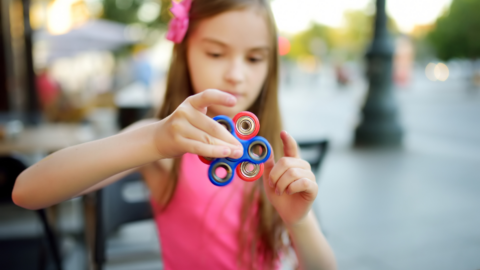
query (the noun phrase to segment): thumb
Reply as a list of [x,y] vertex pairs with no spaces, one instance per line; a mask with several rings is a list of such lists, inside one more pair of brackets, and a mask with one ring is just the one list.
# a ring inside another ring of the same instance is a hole
[[294,138],[285,131],[282,131],[280,135],[281,138],[283,143],[284,149],[284,156],[287,157],[292,157],[299,158],[299,152],[297,144]]

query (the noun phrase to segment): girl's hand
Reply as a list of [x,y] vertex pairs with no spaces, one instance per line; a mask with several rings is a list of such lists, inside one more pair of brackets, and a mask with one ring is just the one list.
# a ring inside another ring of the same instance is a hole
[[156,123],[156,127],[154,133],[154,143],[159,153],[162,158],[170,158],[179,156],[187,152],[206,157],[211,157],[216,158],[225,157],[240,158],[243,152],[243,148],[240,142],[233,137],[223,126],[206,115],[208,106],[215,105],[221,105],[231,107],[235,105],[237,99],[232,95],[218,90],[210,89],[189,97],[170,115],[164,119]]
[[318,192],[318,186],[316,182],[315,176],[311,170],[310,165],[307,161],[300,159],[297,145],[295,140],[287,132],[282,131],[280,135],[284,146],[284,156],[276,164],[273,157],[273,150],[271,156],[265,164],[264,180],[264,186],[268,198],[279,214],[287,227],[298,223],[305,219]]

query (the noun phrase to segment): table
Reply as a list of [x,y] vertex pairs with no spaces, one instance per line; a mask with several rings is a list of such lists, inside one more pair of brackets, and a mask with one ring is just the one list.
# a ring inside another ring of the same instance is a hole
[[[10,155],[16,153],[20,153],[31,157],[32,164],[49,154],[67,147],[101,138],[91,125],[87,125],[63,123],[46,123],[35,127],[25,127],[16,137],[0,140],[0,155]],[[76,233],[83,235],[76,245],[85,246],[87,241],[81,238],[91,238],[90,233],[92,230],[89,225],[95,213],[91,212],[91,208],[90,204],[84,202],[83,197],[81,200],[75,199],[49,207],[46,210],[49,217],[49,223],[58,230],[59,224],[64,224],[67,218],[71,222],[73,215],[78,222],[87,224]],[[68,217],[63,217],[63,208],[69,206]],[[77,211],[71,211],[73,206]]]
[[0,155],[6,155],[17,152],[28,154],[40,153],[45,154],[51,153],[70,146],[90,141],[98,138],[90,125],[70,124],[63,123],[53,124],[49,123],[47,124],[42,124],[36,127],[27,127],[14,138],[0,140]]

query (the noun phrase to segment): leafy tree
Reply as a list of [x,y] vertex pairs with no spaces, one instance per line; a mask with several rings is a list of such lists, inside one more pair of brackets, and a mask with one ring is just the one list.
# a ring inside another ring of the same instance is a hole
[[[316,48],[320,50],[325,50],[329,47],[332,45],[331,38],[330,28],[326,26],[316,23],[312,23],[308,29],[293,36],[291,40],[291,49],[288,55],[291,58],[295,58],[304,56],[309,55],[316,54],[314,46],[323,46],[328,47],[326,48]],[[314,41],[322,41],[320,43]]]
[[435,50],[438,57],[443,60],[448,60],[454,58],[464,58],[475,59],[480,57],[480,12],[480,1],[476,0],[453,0],[449,9],[440,17],[436,20],[434,29],[428,34],[427,38]]
[[[340,35],[336,40],[337,46],[345,52],[349,58],[363,57],[366,50],[372,40],[374,31],[374,25],[375,13],[369,12],[368,9],[364,10],[353,10],[347,11],[344,15],[345,25],[341,30]],[[391,17],[387,15],[387,27],[392,36],[398,35],[399,31],[395,21]],[[369,5],[374,7],[374,3],[372,1]]]
[[[316,53],[312,51],[312,40],[322,40],[328,49],[333,50],[344,58],[351,59],[357,59],[363,57],[367,47],[371,41],[373,32],[373,26],[374,14],[365,10],[350,10],[344,13],[344,25],[339,28],[332,28],[316,23],[312,23],[310,28],[294,36],[291,41],[291,50],[287,57],[295,58]],[[398,28],[394,20],[389,17],[388,22],[388,27],[392,34],[394,35],[399,33]]]
[[[102,18],[126,24],[137,23],[142,23],[151,26],[155,27],[160,26],[165,26],[170,19],[169,9],[171,6],[171,0],[103,0],[103,11]],[[141,22],[138,17],[138,12],[140,7],[147,2],[155,2],[159,4],[161,8],[158,18],[151,22],[147,23]]]
[[373,29],[373,15],[369,14],[362,10],[349,10],[344,13],[344,26],[339,30],[335,36],[335,46],[348,58],[355,58],[363,56],[364,52],[372,37]]

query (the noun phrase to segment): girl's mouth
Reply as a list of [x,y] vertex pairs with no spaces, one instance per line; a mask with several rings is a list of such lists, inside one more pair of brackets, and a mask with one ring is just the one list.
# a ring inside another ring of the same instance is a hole
[[220,90],[222,91],[230,94],[236,97],[237,98],[242,97],[240,96],[244,96],[242,94],[231,91],[224,90]]

